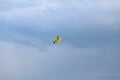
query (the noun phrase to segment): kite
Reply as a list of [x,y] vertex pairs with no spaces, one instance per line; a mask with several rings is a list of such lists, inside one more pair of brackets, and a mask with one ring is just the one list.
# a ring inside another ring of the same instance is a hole
[[63,37],[57,36],[56,40],[53,41],[53,43],[59,42],[63,39],[61,38]]

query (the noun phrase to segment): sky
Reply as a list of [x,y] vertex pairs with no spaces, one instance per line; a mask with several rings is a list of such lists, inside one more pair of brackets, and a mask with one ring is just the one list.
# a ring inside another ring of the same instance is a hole
[[[0,80],[120,80],[120,23],[120,0],[18,0],[0,0]],[[53,45],[52,42],[56,37],[58,35],[64,39],[62,41]]]

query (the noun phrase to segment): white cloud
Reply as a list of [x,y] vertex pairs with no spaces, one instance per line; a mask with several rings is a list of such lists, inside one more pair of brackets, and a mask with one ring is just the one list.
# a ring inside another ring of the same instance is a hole
[[[34,1],[40,4],[39,6],[38,4],[35,6],[30,6],[22,8],[13,8],[12,10],[3,12],[0,14],[5,17],[1,17],[4,18],[9,21],[12,21],[13,19],[13,23],[17,21],[19,22],[21,19],[27,23],[25,24],[36,24],[40,27],[36,27],[39,29],[43,28],[46,29],[57,28],[59,27],[55,26],[55,22],[57,24],[61,24],[61,27],[66,25],[66,27],[70,25],[67,23],[71,23],[72,26],[68,28],[73,29],[79,29],[79,30],[83,29],[87,27],[88,29],[89,27],[100,28],[97,26],[103,27],[107,29],[114,29],[116,30],[120,28],[116,25],[118,24],[120,20],[119,20],[120,15],[117,13],[120,13],[119,6],[120,8],[119,1],[117,0],[104,0],[98,1],[100,0],[91,1],[85,0],[87,1],[72,1],[74,0],[68,1],[56,1],[52,0],[54,1],[44,1],[41,3],[38,1]],[[50,28],[47,27],[49,26]]]
[[[106,43],[107,41],[105,40],[109,40],[108,43],[111,44],[112,42],[116,44],[119,40],[118,36],[120,31],[119,25],[120,17],[118,13],[119,13],[119,1],[117,0],[100,0],[102,1],[97,0],[93,1],[94,0],[88,1],[89,0],[81,1],[74,0],[68,1],[69,0],[61,1],[53,1],[55,0],[45,1],[40,2],[37,0],[34,2],[36,5],[20,7],[15,7],[7,11],[2,11],[0,14],[0,19],[2,30],[1,35],[2,33],[2,37],[1,39],[10,41],[23,42],[35,45],[40,45],[37,43],[44,43],[44,40],[47,44],[47,41],[53,41],[47,36],[53,36],[60,35],[65,38],[64,41],[66,40],[66,42],[75,44],[78,43],[77,45],[81,45],[79,43],[89,44],[90,43],[94,41],[94,44],[92,45],[98,45],[102,43]],[[24,3],[24,1],[22,0],[21,3]],[[77,35],[80,34],[79,36]]]
[[46,3],[40,6],[36,6],[21,8],[16,8],[9,11],[5,11],[1,13],[5,18],[11,20],[13,18],[17,18],[15,17],[19,18],[22,17],[27,19],[28,18],[29,19],[35,17],[37,16],[35,15],[40,16],[38,15],[43,16],[45,16],[43,15],[47,13],[49,9],[55,10],[57,6],[57,4],[55,3]]

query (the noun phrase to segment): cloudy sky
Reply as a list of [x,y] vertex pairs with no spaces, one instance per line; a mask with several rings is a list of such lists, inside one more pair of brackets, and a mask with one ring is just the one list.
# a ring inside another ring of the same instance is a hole
[[[120,80],[120,0],[18,0],[0,0],[0,80]],[[62,36],[63,40],[59,43],[53,45],[52,42],[57,35]]]

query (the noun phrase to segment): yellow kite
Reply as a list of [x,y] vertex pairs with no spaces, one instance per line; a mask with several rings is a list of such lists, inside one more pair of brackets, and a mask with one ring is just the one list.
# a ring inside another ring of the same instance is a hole
[[59,36],[57,36],[56,40],[53,41],[53,43],[59,42],[63,39]]

